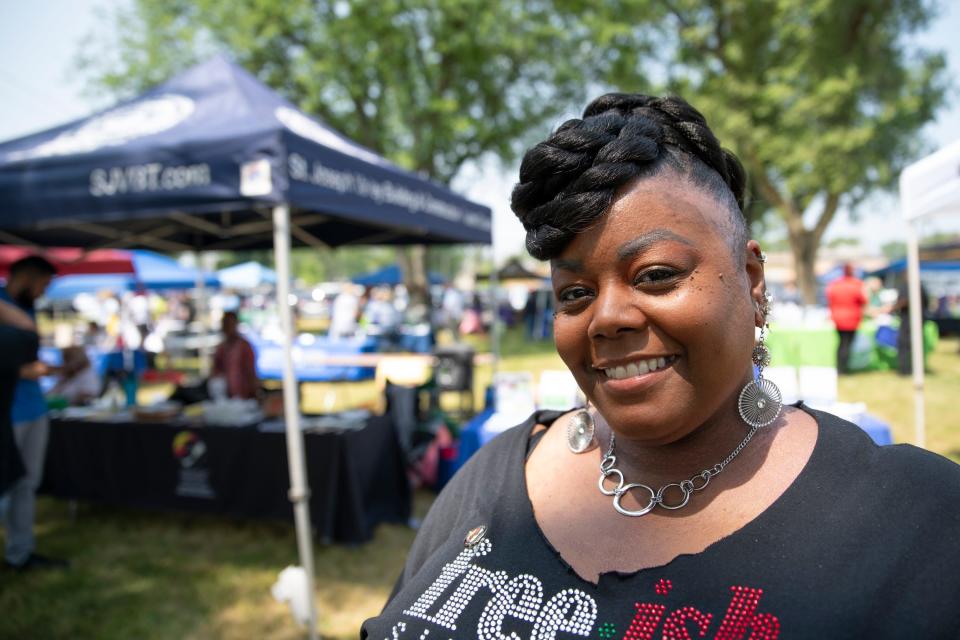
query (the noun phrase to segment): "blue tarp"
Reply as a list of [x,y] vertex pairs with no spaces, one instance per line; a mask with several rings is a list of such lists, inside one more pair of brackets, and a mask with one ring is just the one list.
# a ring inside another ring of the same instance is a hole
[[491,210],[456,195],[445,187],[396,166],[307,115],[227,59],[217,58],[192,68],[136,98],[94,115],[53,129],[0,144],[0,229],[26,242],[50,246],[82,246],[145,247],[168,251],[191,249],[247,249],[272,247],[270,208],[279,202],[291,204],[294,243],[336,246],[347,243],[405,244],[410,243],[489,243],[491,239]]
[[[960,271],[960,261],[953,260],[951,261],[921,261],[920,266],[921,272],[952,271]],[[906,257],[892,262],[887,266],[875,271],[871,272],[870,276],[884,277],[889,274],[894,273],[903,273],[906,269]]]
[[218,270],[217,275],[223,287],[233,289],[252,289],[267,284],[275,284],[277,280],[276,272],[255,261],[251,261]]
[[[402,271],[398,265],[390,265],[381,269],[351,278],[353,283],[365,286],[377,286],[386,285],[395,286],[403,283],[403,276]],[[445,278],[441,275],[434,272],[429,272],[428,279],[430,284],[444,284]]]
[[[142,250],[131,251],[135,274],[120,274],[72,275],[55,278],[46,292],[45,297],[51,300],[68,300],[81,293],[93,293],[103,290],[109,290],[117,293],[136,289],[139,284],[149,290],[182,290],[195,288],[198,277],[198,270],[180,265],[176,260],[153,252]],[[202,280],[205,288],[217,288],[221,285],[215,275],[205,271]]]

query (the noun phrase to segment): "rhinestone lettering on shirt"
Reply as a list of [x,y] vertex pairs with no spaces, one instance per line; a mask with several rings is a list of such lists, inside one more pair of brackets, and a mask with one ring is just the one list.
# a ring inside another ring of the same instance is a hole
[[[505,571],[495,571],[481,566],[476,562],[493,552],[493,542],[485,537],[472,547],[463,548],[453,561],[444,565],[434,581],[403,614],[437,627],[432,630],[442,638],[446,637],[445,631],[461,631],[455,637],[468,637],[468,621],[460,619],[469,604],[479,597],[483,607],[476,624],[476,637],[480,640],[556,640],[573,636],[589,637],[598,623],[598,607],[595,599],[580,589],[566,588],[548,598],[542,580],[526,572],[512,577]],[[763,589],[739,585],[730,587],[731,598],[718,627],[714,615],[689,604],[667,606],[664,602],[674,601],[674,584],[670,579],[662,578],[651,585],[657,602],[635,602],[634,614],[620,640],[679,640],[706,639],[710,633],[713,640],[778,640],[780,629],[779,619],[774,614],[757,612]],[[426,640],[432,629],[419,625],[419,629],[410,628],[410,620],[393,625],[391,640],[409,639]],[[620,618],[616,611],[607,611],[597,628],[600,640],[612,640],[616,635],[613,614]],[[517,622],[528,624],[527,631],[520,631]]]
[[[446,564],[438,577],[404,614],[455,631],[460,615],[477,594],[485,588],[492,594],[479,619],[477,637],[486,640],[519,640],[515,633],[504,636],[501,629],[507,616],[533,623],[532,640],[554,640],[559,632],[588,637],[596,620],[597,607],[592,597],[577,589],[566,589],[556,594],[542,606],[543,590],[541,581],[532,575],[523,574],[511,579],[505,571],[491,571],[474,564],[475,560],[489,554],[493,548],[491,540],[486,537],[474,546],[463,549],[453,562]],[[430,613],[438,602],[452,587],[454,590],[435,613]]]

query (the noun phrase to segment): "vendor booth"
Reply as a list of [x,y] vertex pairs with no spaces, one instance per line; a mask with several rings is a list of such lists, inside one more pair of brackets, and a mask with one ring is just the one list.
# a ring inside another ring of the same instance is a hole
[[[312,247],[366,244],[490,243],[491,217],[489,209],[463,199],[442,186],[401,169],[308,116],[230,61],[218,58],[196,66],[142,95],[96,115],[0,145],[0,241],[11,244],[94,248],[145,248],[164,251],[275,249],[278,300],[290,299],[290,242]],[[310,497],[292,356],[291,308],[283,303],[279,307],[285,341],[282,369],[290,484],[301,561],[308,576],[308,592],[313,593]],[[311,599],[311,637],[316,616]]]
[[915,443],[921,447],[925,445],[924,374],[922,344],[922,313],[921,306],[919,237],[918,228],[924,220],[937,216],[960,214],[960,141],[957,141],[907,167],[900,175],[900,191],[902,214],[907,223],[907,265],[910,302],[910,317],[912,369],[915,393]]

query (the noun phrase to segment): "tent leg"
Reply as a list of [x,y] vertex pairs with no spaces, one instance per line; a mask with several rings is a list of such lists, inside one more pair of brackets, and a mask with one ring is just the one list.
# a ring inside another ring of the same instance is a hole
[[490,279],[493,313],[491,329],[491,345],[493,358],[492,367],[492,384],[496,384],[496,378],[499,368],[501,352],[502,329],[499,316],[499,290],[500,286],[499,277],[497,271],[495,246],[491,245],[491,272]]
[[923,315],[920,280],[919,255],[917,231],[913,222],[908,221],[907,225],[908,281],[910,326],[911,336],[911,362],[914,392],[915,414],[915,444],[919,447],[925,447],[924,367],[923,324]]
[[318,638],[316,629],[317,613],[314,592],[314,566],[309,502],[310,492],[307,482],[303,435],[300,426],[298,386],[294,371],[292,353],[294,330],[289,302],[290,284],[290,220],[289,205],[283,204],[273,208],[274,247],[277,282],[276,292],[278,312],[283,332],[283,402],[285,419],[288,462],[291,486],[289,496],[294,508],[296,531],[300,561],[307,578],[308,604],[308,630],[310,640]]
[[207,293],[205,289],[205,275],[199,250],[193,250],[192,255],[196,271],[195,282],[195,292],[197,303],[197,317],[200,321],[202,334],[201,344],[198,350],[200,361],[199,370],[201,377],[205,379],[211,374],[211,367],[212,351],[207,342],[212,323],[208,323],[210,308],[207,303]]

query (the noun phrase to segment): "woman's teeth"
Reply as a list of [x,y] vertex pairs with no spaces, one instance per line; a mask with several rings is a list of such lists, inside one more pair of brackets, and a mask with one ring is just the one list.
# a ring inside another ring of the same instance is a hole
[[623,366],[608,368],[603,370],[609,379],[624,379],[644,374],[661,369],[665,368],[675,360],[675,356],[669,356],[636,361]]

